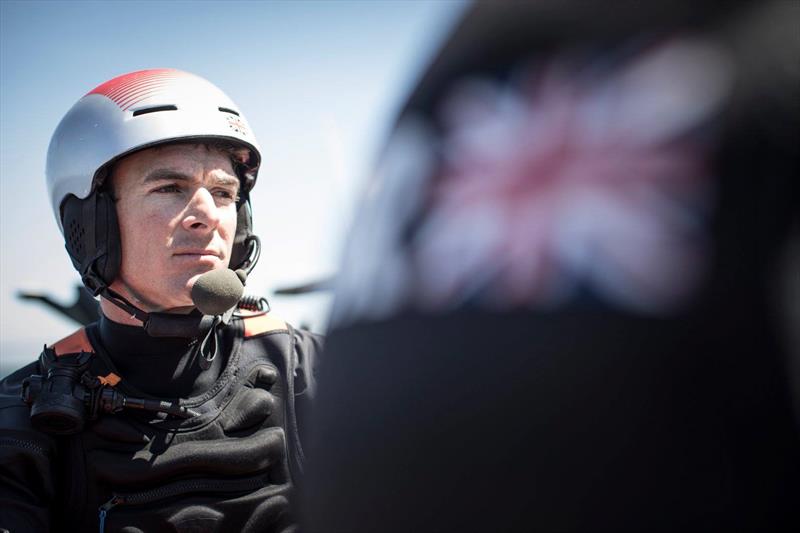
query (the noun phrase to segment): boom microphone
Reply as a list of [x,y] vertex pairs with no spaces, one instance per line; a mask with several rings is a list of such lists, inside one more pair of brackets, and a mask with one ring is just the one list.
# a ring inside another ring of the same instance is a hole
[[244,282],[247,274],[240,270],[235,272],[226,268],[207,272],[198,278],[191,290],[191,297],[198,310],[205,315],[221,315],[236,305],[242,297],[244,290]]

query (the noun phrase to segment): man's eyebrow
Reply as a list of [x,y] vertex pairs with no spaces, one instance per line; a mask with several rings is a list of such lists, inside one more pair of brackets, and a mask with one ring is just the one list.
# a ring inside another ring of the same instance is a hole
[[234,186],[238,189],[240,185],[240,181],[238,178],[227,175],[220,176],[216,175],[212,176],[212,180],[215,184],[225,186]]
[[155,169],[146,174],[141,183],[147,183],[155,181],[166,180],[189,181],[192,177],[181,172],[169,169]]
[[[182,172],[170,169],[155,169],[146,174],[142,182],[145,184],[156,181],[168,180],[181,181],[191,181],[193,177]],[[232,186],[239,187],[240,183],[239,179],[231,176],[223,175],[224,176],[214,175],[211,179],[215,185]]]

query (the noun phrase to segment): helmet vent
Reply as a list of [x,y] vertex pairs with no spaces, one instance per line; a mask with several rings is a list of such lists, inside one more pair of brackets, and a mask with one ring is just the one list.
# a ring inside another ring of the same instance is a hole
[[85,233],[83,226],[75,220],[71,220],[69,225],[68,242],[70,250],[76,255],[80,257],[84,251],[83,241]]
[[134,117],[145,114],[156,112],[178,110],[177,106],[173,105],[163,105],[161,106],[156,106],[147,108],[139,109],[133,112]]
[[223,107],[219,107],[218,110],[221,112],[229,113],[237,116],[241,116],[240,115],[237,111],[227,108]]

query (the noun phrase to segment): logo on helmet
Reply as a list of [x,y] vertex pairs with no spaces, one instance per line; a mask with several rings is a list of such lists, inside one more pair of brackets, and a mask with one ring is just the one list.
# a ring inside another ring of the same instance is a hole
[[227,115],[227,120],[229,128],[238,133],[243,135],[247,135],[247,130],[245,125],[241,118],[237,116],[233,115]]

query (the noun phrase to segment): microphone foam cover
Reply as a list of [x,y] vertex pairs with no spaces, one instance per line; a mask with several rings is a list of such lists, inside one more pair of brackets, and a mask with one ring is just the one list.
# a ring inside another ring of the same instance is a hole
[[196,307],[205,315],[221,315],[238,303],[244,293],[244,287],[239,277],[234,271],[226,268],[210,271],[200,276],[195,283],[191,290],[191,297]]

